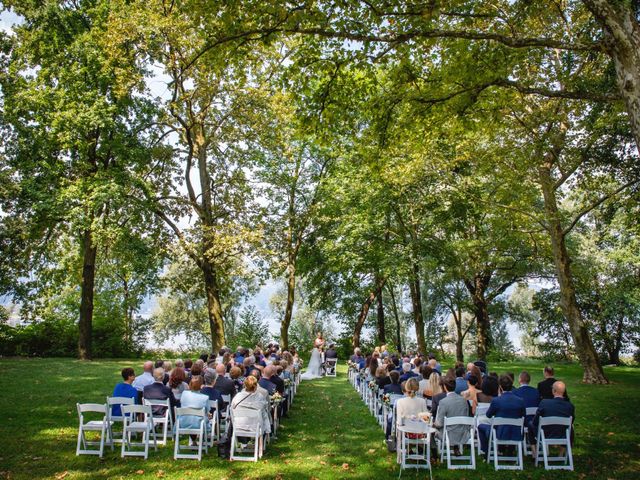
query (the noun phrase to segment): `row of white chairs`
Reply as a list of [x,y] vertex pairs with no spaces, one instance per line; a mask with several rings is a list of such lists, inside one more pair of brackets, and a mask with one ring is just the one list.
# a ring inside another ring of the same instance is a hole
[[[489,454],[488,458],[496,470],[505,469],[524,469],[524,455],[533,454],[533,450],[529,444],[524,417],[519,419],[499,418],[487,419],[486,414],[490,403],[478,403],[474,417],[457,417],[445,418],[442,441],[436,441],[442,463],[446,455],[448,469],[476,469],[475,455],[480,456],[479,426],[483,423],[490,424],[490,436],[488,444]],[[389,394],[389,405],[383,401],[383,391],[376,386],[371,389],[366,373],[350,368],[348,378],[384,431],[387,426],[387,418],[391,417],[391,435],[397,437],[398,460],[402,468],[417,467],[430,465],[430,454],[429,447],[422,444],[430,439],[433,430],[426,427],[419,422],[408,429],[409,438],[405,438],[406,427],[402,429],[402,435],[397,435],[397,424],[395,412],[395,402],[404,395]],[[536,437],[537,453],[534,459],[536,467],[542,461],[546,470],[559,469],[573,470],[573,461],[570,437],[573,419],[562,417],[541,417]],[[462,425],[469,427],[469,440],[466,445],[451,445],[448,434],[450,427]],[[522,441],[502,440],[498,438],[497,429],[502,426],[520,427]],[[565,436],[561,438],[546,438],[543,427],[552,425],[565,427]],[[415,455],[407,457],[407,448],[421,451],[420,460],[411,465],[406,462],[407,459],[419,460]],[[516,456],[500,455],[498,449],[503,446],[517,449]],[[548,448],[552,446],[564,447],[564,455],[552,456]],[[527,408],[526,416],[536,415],[537,408]],[[416,438],[416,433],[424,427],[424,436]],[[427,399],[427,409],[431,411],[431,400]],[[457,447],[461,453],[455,456],[453,447]],[[464,446],[469,446],[469,453],[464,455]],[[429,426],[432,427],[433,417]]]
[[[256,461],[262,456],[264,449],[264,442],[276,437],[279,421],[279,405],[275,403],[270,404],[271,432],[262,432],[261,413],[246,409],[240,409],[235,414],[230,410],[231,395],[223,395],[224,410],[218,411],[218,401],[209,401],[207,408],[200,409],[175,407],[172,417],[169,400],[156,400],[144,399],[143,405],[137,405],[131,397],[107,397],[105,404],[87,403],[77,404],[79,422],[76,455],[87,454],[103,457],[106,446],[114,450],[116,444],[121,443],[121,456],[140,456],[147,459],[151,443],[156,451],[158,445],[166,445],[168,437],[174,439],[174,459],[202,459],[202,454],[218,443],[226,439],[232,430],[230,457],[233,460],[245,460]],[[290,408],[300,382],[300,375],[296,374],[286,389],[285,398]],[[249,438],[253,447],[249,455],[244,455],[249,451],[247,444],[240,442],[237,438]],[[197,426],[185,426],[182,420],[188,415]],[[121,415],[116,416],[112,415],[112,408],[117,405],[121,407]],[[153,415],[153,407],[162,407],[165,412],[161,415]],[[86,435],[90,432],[99,433],[99,440],[92,440]],[[180,441],[186,436],[188,440],[187,445]],[[140,441],[133,441],[134,436],[141,436]],[[123,425],[121,430],[113,428],[119,424]]]

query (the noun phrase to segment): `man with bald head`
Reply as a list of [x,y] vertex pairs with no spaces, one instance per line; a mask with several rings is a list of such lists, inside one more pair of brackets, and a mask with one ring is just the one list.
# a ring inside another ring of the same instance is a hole
[[143,365],[143,374],[135,378],[135,379],[131,385],[139,391],[139,393],[143,391],[145,386],[150,385],[154,383],[153,370],[154,364],[150,361],[146,361]]
[[221,363],[216,365],[215,370],[217,374],[217,378],[215,381],[213,388],[218,391],[223,395],[230,395],[232,398],[236,392],[234,381],[230,379],[225,377],[226,373],[226,366]]
[[[552,386],[552,392],[553,398],[541,400],[535,417],[528,425],[529,440],[532,445],[536,445],[536,441],[540,417],[572,417],[572,424],[575,420],[575,407],[566,397],[566,385],[561,381],[555,381]],[[552,425],[544,427],[545,436],[548,438],[563,438],[566,434],[565,427]],[[573,441],[573,426],[571,432],[571,438]]]
[[263,369],[262,379],[260,378],[258,383],[260,387],[264,388],[270,394],[268,395],[272,395],[277,391],[275,383],[271,381],[273,376],[275,376],[275,367],[269,365]]

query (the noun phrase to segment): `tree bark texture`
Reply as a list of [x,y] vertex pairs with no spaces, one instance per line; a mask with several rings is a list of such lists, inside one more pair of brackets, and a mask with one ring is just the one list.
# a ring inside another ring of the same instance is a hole
[[389,285],[389,289],[392,307],[395,319],[396,333],[396,348],[398,353],[402,353],[401,329],[400,319],[398,313],[393,286]]
[[79,358],[83,360],[90,360],[92,357],[92,321],[94,302],[94,292],[97,249],[93,241],[91,229],[86,229],[83,235],[83,265],[81,285],[81,297],[79,327],[78,352]]
[[556,199],[553,179],[551,173],[551,165],[550,160],[539,167],[539,178],[544,198],[545,212],[560,292],[560,306],[568,323],[579,360],[584,370],[583,377],[583,383],[605,384],[609,382],[605,376],[586,324],[578,306],[570,259],[567,251],[565,235],[561,222]]
[[633,1],[609,0],[582,0],[602,27],[607,51],[614,61],[618,89],[624,100],[637,147],[640,151],[640,27],[634,9]]
[[281,336],[280,340],[282,349],[286,351],[289,347],[288,338],[288,332],[291,321],[295,297],[295,266],[291,263],[287,269],[288,273],[287,280],[287,298],[285,312],[281,325]]
[[491,342],[490,335],[490,320],[488,310],[488,302],[485,295],[492,277],[491,273],[480,273],[474,275],[473,279],[464,281],[465,285],[471,296],[476,327],[476,342],[478,359],[486,361]]
[[225,344],[225,340],[223,316],[220,298],[219,287],[215,270],[208,260],[205,259],[202,263],[202,269],[207,300],[207,308],[211,337],[212,352],[216,352]]
[[419,353],[423,354],[427,354],[424,332],[424,318],[421,297],[420,274],[420,270],[418,265],[414,262],[413,267],[413,273],[409,281],[411,298],[418,348]]
[[382,288],[376,298],[377,300],[377,332],[378,342],[382,345],[386,344],[385,319],[384,315],[383,292]]
[[353,349],[354,348],[360,347],[361,333],[370,308],[373,303],[382,290],[386,282],[386,278],[378,278],[374,289],[368,294],[367,298],[363,304],[355,326],[352,342]]

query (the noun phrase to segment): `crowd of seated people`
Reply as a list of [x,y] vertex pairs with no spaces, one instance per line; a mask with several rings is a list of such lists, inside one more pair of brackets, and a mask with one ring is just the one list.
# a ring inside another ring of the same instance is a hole
[[[259,406],[263,413],[263,432],[271,432],[267,427],[270,416],[270,400],[274,394],[279,393],[281,400],[278,406],[280,416],[286,416],[288,402],[286,385],[294,380],[296,374],[300,372],[302,362],[295,351],[283,351],[276,344],[271,344],[265,349],[258,348],[250,349],[238,347],[235,352],[224,346],[217,354],[203,355],[194,361],[178,359],[173,364],[168,361],[145,361],[142,366],[142,373],[137,377],[133,368],[124,368],[121,373],[123,381],[115,386],[112,396],[132,398],[136,404],[142,404],[144,399],[169,401],[169,406],[172,417],[175,407],[206,408],[210,400],[218,401],[218,415],[228,406],[223,399],[228,398],[232,409],[243,399],[242,404],[245,409],[248,405]],[[167,407],[155,404],[152,408],[153,416],[164,416]],[[194,424],[199,420],[195,417],[181,419],[181,425],[188,428],[192,419]],[[121,415],[120,405],[113,405],[111,413],[114,417]],[[250,400],[245,398],[251,395],[255,396]]]
[[[536,387],[531,385],[531,375],[525,370],[518,375],[518,385],[515,385],[515,375],[510,372],[499,375],[495,372],[488,372],[486,362],[464,363],[458,362],[442,375],[440,362],[434,356],[390,354],[384,345],[365,357],[360,349],[356,349],[350,360],[351,368],[364,373],[366,382],[374,381],[378,389],[385,394],[405,394],[396,403],[396,421],[401,423],[404,416],[414,416],[427,410],[426,400],[430,400],[431,417],[437,432],[436,437],[441,438],[445,417],[475,416],[479,405],[483,404],[482,416],[478,420],[478,439],[482,451],[487,455],[492,418],[523,418],[530,444],[535,447],[539,418],[549,416],[572,417],[575,421],[575,409],[569,400],[564,382],[556,380],[554,369],[548,365],[543,372],[544,378]],[[522,440],[522,432],[519,427],[499,426],[496,433],[499,440]],[[453,426],[449,431],[451,444],[463,444],[468,442],[469,429],[464,426]],[[566,435],[564,430],[545,427],[545,435],[549,437]],[[391,433],[391,416],[386,423],[386,434],[388,441]],[[536,415],[526,415],[526,408],[536,408]]]

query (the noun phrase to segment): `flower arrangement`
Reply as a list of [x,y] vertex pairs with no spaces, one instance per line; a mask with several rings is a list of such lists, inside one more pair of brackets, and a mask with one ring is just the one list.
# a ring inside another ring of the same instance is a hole
[[384,394],[382,398],[383,403],[387,406],[390,406],[391,402],[390,395],[388,394]]
[[272,403],[277,404],[281,403],[283,401],[283,397],[277,392],[276,392],[272,395],[271,395],[270,399]]
[[375,381],[370,381],[368,385],[371,390],[373,390],[377,388],[377,385]]
[[291,386],[292,382],[293,381],[289,378],[285,378],[284,380],[284,384],[286,388],[287,387]]

